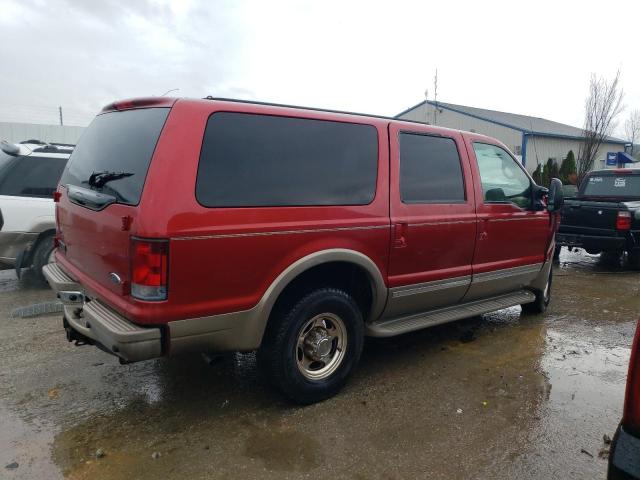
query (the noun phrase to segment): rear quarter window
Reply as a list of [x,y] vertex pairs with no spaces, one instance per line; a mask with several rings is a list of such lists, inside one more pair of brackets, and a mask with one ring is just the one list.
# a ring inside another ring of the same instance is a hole
[[378,159],[378,140],[376,127],[369,125],[310,119],[227,112],[219,112],[210,116],[206,126],[200,158],[196,186],[196,198],[205,207],[319,206],[328,205],[364,205],[370,203],[375,195]]

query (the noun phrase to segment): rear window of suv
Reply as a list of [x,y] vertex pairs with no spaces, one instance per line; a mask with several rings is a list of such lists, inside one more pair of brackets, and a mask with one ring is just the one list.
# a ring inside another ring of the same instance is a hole
[[618,197],[640,197],[640,175],[620,175],[622,174],[596,174],[588,176],[585,180],[581,190],[581,196]]
[[116,197],[117,202],[134,206],[139,203],[146,176],[156,144],[169,112],[169,108],[146,108],[99,114],[85,131],[71,156],[67,167],[60,181],[64,186],[68,184],[85,188],[92,188],[88,181],[92,174],[105,173],[124,174],[106,182],[97,190]]
[[366,205],[374,199],[376,185],[378,157],[378,138],[375,126],[310,119],[227,112],[212,114],[207,123],[199,163],[196,190],[197,200],[205,207],[313,206],[330,205]]

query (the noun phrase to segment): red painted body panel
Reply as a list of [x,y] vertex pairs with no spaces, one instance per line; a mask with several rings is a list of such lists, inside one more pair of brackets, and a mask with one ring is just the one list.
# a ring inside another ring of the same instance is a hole
[[[367,206],[323,207],[205,208],[195,199],[195,181],[204,130],[208,117],[215,111],[247,111],[247,104],[180,99],[172,108],[157,145],[138,207],[110,206],[99,213],[71,204],[64,191],[58,206],[62,231],[70,252],[67,257],[59,254],[59,261],[80,281],[124,315],[139,324],[159,324],[174,320],[192,318],[248,309],[255,305],[276,277],[297,260],[316,251],[335,248],[345,248],[360,252],[373,260],[386,279],[390,236],[388,208],[389,189],[387,120],[270,106],[251,105],[251,112],[340,121],[373,125],[378,131],[379,153],[378,176],[375,199]],[[107,275],[113,270],[129,282],[128,241],[130,235],[147,238],[170,238],[168,300],[160,302],[143,302],[117,292]],[[123,214],[133,218],[130,232],[121,231]],[[79,242],[88,242],[81,254],[73,254]]]
[[[164,324],[171,321],[245,310],[255,306],[273,281],[290,265],[299,259],[320,250],[342,248],[361,252],[375,263],[390,288],[543,261],[550,229],[547,212],[526,212],[507,205],[476,205],[476,199],[482,197],[477,168],[470,144],[474,137],[456,131],[387,119],[276,106],[205,100],[166,99],[157,105],[172,107],[157,144],[138,207],[113,204],[98,212],[70,203],[65,188],[59,187],[61,197],[56,206],[61,237],[68,253],[58,252],[56,258],[80,283],[126,317],[139,324]],[[195,198],[195,182],[204,131],[208,117],[216,111],[236,111],[367,124],[377,128],[379,150],[377,188],[374,200],[366,206],[265,207],[255,208],[205,208]],[[406,205],[401,203],[398,188],[399,165],[397,134],[399,130],[434,132],[454,138],[458,146],[466,182],[466,203],[454,205]],[[129,296],[130,274],[130,236],[170,239],[168,297],[166,301],[144,302]],[[406,224],[406,231],[398,231],[405,244],[398,249],[398,238],[392,238],[392,224]],[[108,277],[113,271],[123,279],[123,285],[116,285]],[[127,102],[117,102],[108,109],[126,109]],[[480,228],[485,228],[489,240],[478,240]],[[131,218],[129,230],[123,230],[123,216]],[[505,218],[522,218],[521,222],[500,222]],[[133,101],[130,108],[143,108]]]

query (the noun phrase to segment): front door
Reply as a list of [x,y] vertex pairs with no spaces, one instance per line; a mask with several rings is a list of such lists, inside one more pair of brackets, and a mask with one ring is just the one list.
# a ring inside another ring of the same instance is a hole
[[401,125],[390,125],[391,170],[390,180],[392,239],[389,270],[390,293],[384,317],[393,318],[455,304],[461,300],[471,283],[472,264],[476,235],[476,218],[473,185],[469,164],[461,133],[453,132],[443,135],[427,126],[412,125],[410,129]]
[[534,211],[532,207],[533,182],[520,163],[500,146],[488,143],[486,138],[478,138],[465,134],[466,145],[472,160],[471,164],[474,171],[474,176],[479,179],[477,212],[478,218],[478,234],[473,263],[473,282],[464,300],[472,300],[517,290],[528,284],[539,272],[545,260],[546,248],[551,229],[549,215],[546,210]]

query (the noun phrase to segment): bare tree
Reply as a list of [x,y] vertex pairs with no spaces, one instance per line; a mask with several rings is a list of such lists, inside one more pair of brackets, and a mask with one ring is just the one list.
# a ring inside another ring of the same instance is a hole
[[585,120],[583,130],[584,139],[580,145],[578,157],[578,177],[580,181],[592,168],[599,149],[606,137],[610,135],[615,126],[615,120],[622,109],[622,100],[624,93],[619,86],[620,72],[619,70],[612,81],[592,74],[588,96],[585,102]]
[[631,150],[630,154],[632,155],[635,153],[634,150],[635,144],[640,141],[640,110],[633,110],[627,119],[624,124],[624,134],[627,140],[631,141]]

